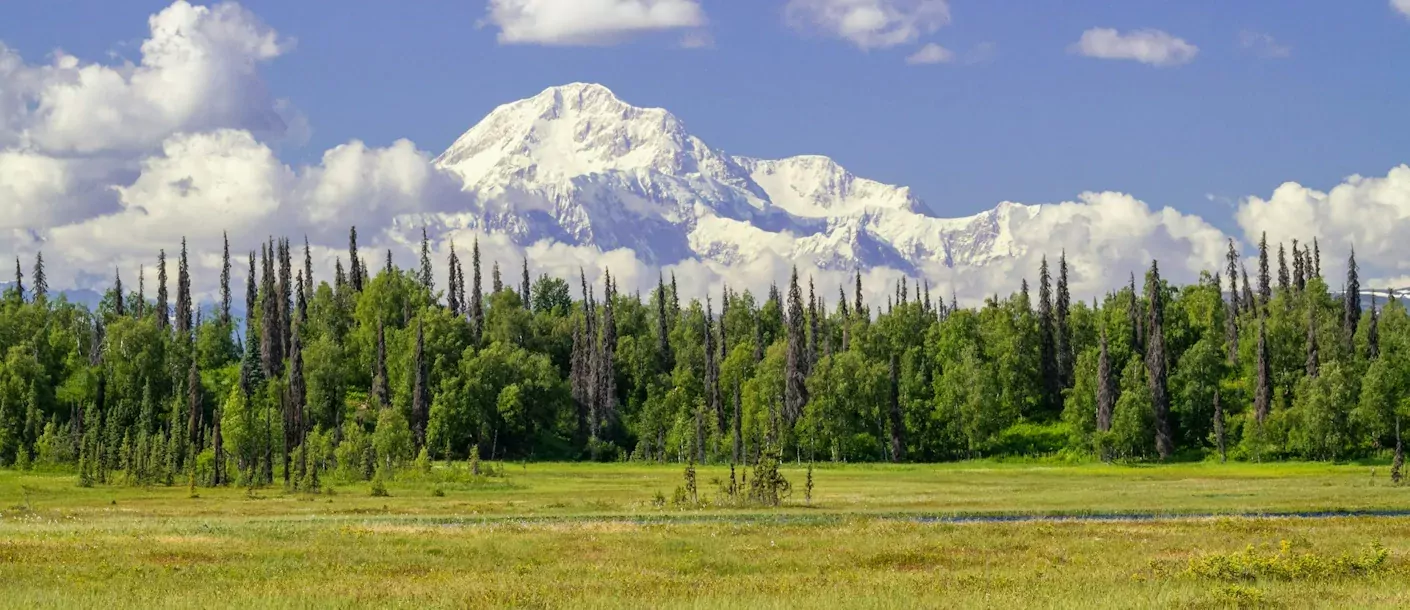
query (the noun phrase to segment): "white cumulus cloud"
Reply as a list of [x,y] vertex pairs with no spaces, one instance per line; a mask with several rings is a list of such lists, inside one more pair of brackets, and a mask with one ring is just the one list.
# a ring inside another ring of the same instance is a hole
[[1405,17],[1410,18],[1410,0],[1390,0],[1390,7]]
[[1294,238],[1307,243],[1317,237],[1322,253],[1324,274],[1335,287],[1334,275],[1326,270],[1342,268],[1351,248],[1355,248],[1358,264],[1366,268],[1363,277],[1369,278],[1410,275],[1410,260],[1404,256],[1405,244],[1410,242],[1410,166],[1400,164],[1382,177],[1351,176],[1328,191],[1320,191],[1292,181],[1281,185],[1268,198],[1248,197],[1240,205],[1235,217],[1248,243],[1256,243],[1265,231],[1270,243],[1289,242]]
[[955,54],[949,50],[935,43],[931,43],[924,46],[919,50],[906,58],[906,63],[914,65],[931,64],[951,62],[955,59]]
[[707,22],[706,14],[697,0],[490,0],[485,22],[500,28],[498,39],[502,44],[597,45],[611,44],[644,32],[703,27]]
[[1161,67],[1181,65],[1192,61],[1198,53],[1198,47],[1161,30],[1151,29],[1136,30],[1123,33],[1111,28],[1093,28],[1084,32],[1079,41],[1069,47],[1070,51],[1088,57],[1104,59],[1131,60],[1150,65]]
[[785,7],[785,20],[794,28],[844,39],[862,49],[885,48],[915,42],[919,36],[933,32],[948,24],[951,18],[948,0],[790,0]]
[[229,3],[197,7],[180,0],[149,18],[150,36],[141,44],[142,61],[112,66],[81,62],[78,58],[57,51],[50,65],[28,66],[12,51],[0,47],[0,141],[0,146],[17,144],[56,154],[81,154],[141,150],[158,145],[169,133],[224,128],[246,129],[265,134],[281,135],[286,127],[279,102],[271,97],[256,70],[257,64],[275,58],[291,46],[241,6]]

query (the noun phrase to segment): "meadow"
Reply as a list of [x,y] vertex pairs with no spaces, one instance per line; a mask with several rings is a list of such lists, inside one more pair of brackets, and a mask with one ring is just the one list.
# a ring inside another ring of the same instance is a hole
[[[1259,465],[1202,463],[1135,466],[963,462],[943,465],[853,465],[816,467],[811,503],[803,495],[806,472],[791,463],[783,472],[795,489],[780,508],[736,507],[719,491],[729,478],[728,468],[699,468],[699,504],[674,504],[683,469],[675,465],[508,463],[499,477],[470,477],[465,465],[437,465],[430,474],[404,473],[377,497],[366,484],[330,484],[317,494],[260,489],[171,487],[77,486],[72,472],[0,470],[0,605],[7,607],[400,607],[932,607],[1404,607],[1410,604],[1410,488],[1391,486],[1383,466],[1288,463]],[[1298,512],[1359,513],[1313,518],[1286,516]]]

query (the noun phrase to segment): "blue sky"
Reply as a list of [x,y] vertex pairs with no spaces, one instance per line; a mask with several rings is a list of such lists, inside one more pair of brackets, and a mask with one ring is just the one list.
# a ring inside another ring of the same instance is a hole
[[[55,0],[0,2],[0,250],[29,260],[43,250],[55,286],[102,287],[118,266],[131,276],[161,248],[218,243],[227,231],[237,250],[276,234],[307,234],[321,263],[331,269],[353,224],[370,247],[416,258],[406,232],[432,218],[448,223],[436,247],[475,238],[462,213],[475,207],[461,180],[428,161],[495,107],[571,81],[602,82],[631,104],[669,108],[713,148],[754,157],[826,154],[863,177],[910,187],[941,216],[968,216],[1007,201],[1029,204],[1074,202],[1003,223],[1001,253],[987,263],[949,267],[932,260],[921,274],[968,297],[1007,292],[1034,273],[1041,255],[1066,251],[1082,290],[1100,295],[1155,258],[1179,282],[1221,267],[1229,238],[1248,254],[1264,232],[1273,243],[1318,237],[1332,276],[1354,245],[1367,281],[1409,287],[1410,137],[1400,123],[1410,100],[1410,0],[1161,1],[1149,0],[526,0],[189,3],[185,0]],[[626,280],[652,282],[659,271],[629,252],[602,252],[593,244],[521,243],[493,234],[496,260],[529,256],[566,275],[585,265]],[[676,269],[710,283],[763,287],[786,276],[798,253],[784,248],[726,268],[701,263]],[[220,257],[198,250],[195,264],[210,268]]]
[[[942,215],[970,214],[1004,200],[1035,202],[1070,200],[1083,190],[1118,190],[1202,216],[1228,230],[1231,206],[1205,197],[1265,196],[1285,180],[1327,189],[1351,173],[1380,174],[1407,159],[1410,134],[1398,124],[1410,102],[1410,21],[1381,0],[1330,3],[1319,0],[1161,2],[1144,0],[1038,2],[953,0],[949,23],[909,44],[864,50],[837,36],[790,27],[784,20],[784,0],[700,0],[713,47],[681,48],[681,29],[646,32],[610,46],[553,46],[499,43],[483,2],[284,2],[248,0],[241,3],[297,47],[260,68],[274,95],[288,99],[308,117],[312,130],[308,144],[279,151],[288,162],[313,162],[330,146],[355,138],[380,146],[404,136],[428,151],[439,151],[495,106],[571,80],[602,82],[633,104],[667,107],[708,143],[734,153],[761,156],[825,153],[861,175],[912,187]],[[88,60],[104,60],[111,52],[137,61],[148,17],[168,4],[161,1],[66,0],[0,3],[0,39],[33,63],[57,48]],[[1199,48],[1192,62],[1168,67],[1083,57],[1067,49],[1093,27],[1160,29]],[[949,64],[907,65],[905,57],[932,41],[958,56]],[[1240,44],[1245,32],[1270,35],[1288,56],[1271,58]]]

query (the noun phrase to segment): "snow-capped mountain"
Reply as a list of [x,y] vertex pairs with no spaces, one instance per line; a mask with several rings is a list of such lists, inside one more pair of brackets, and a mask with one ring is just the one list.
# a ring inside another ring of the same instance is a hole
[[547,239],[605,249],[630,248],[645,260],[664,264],[695,258],[730,264],[745,262],[771,252],[786,258],[815,260],[821,267],[844,269],[883,266],[911,270],[923,264],[975,265],[1020,254],[1022,246],[1011,237],[1010,224],[1039,214],[1041,207],[1006,203],[976,216],[952,219],[935,218],[911,190],[858,177],[825,156],[806,156],[768,160],[728,155],[688,132],[682,122],[664,109],[631,107],[601,85],[580,83],[550,88],[531,98],[500,106],[453,143],[434,163],[459,177],[479,207],[466,222],[480,229],[506,233],[521,245]]

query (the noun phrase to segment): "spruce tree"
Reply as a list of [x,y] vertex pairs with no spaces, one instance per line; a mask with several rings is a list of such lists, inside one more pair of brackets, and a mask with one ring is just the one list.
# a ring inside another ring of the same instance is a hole
[[721,432],[725,431],[726,420],[719,393],[718,380],[719,373],[714,336],[714,325],[712,304],[707,294],[706,301],[706,314],[704,320],[702,339],[702,344],[704,355],[704,366],[703,383],[707,410],[712,413],[716,422],[717,431]]
[[460,291],[460,278],[458,277],[459,265],[453,241],[449,246],[448,266],[448,285],[446,294],[447,302],[447,306],[452,315],[457,316],[461,314],[461,302],[459,301]]
[[604,270],[604,296],[600,329],[600,343],[593,368],[595,372],[594,387],[596,392],[593,428],[594,438],[601,438],[600,428],[601,424],[610,422],[615,417],[617,404],[615,361],[615,354],[617,346],[617,336],[614,305],[616,289],[610,274],[610,270]]
[[889,359],[888,412],[890,427],[890,453],[891,461],[899,463],[905,459],[905,425],[900,405],[899,394],[898,356],[893,353]]
[[145,265],[139,265],[139,281],[136,299],[132,306],[134,317],[141,320],[146,314],[145,287]]
[[33,300],[38,303],[43,303],[47,300],[48,284],[41,250],[36,253],[36,257],[32,275],[33,291]]
[[681,311],[680,302],[680,295],[674,271],[671,276],[670,291],[671,289],[671,308],[670,310],[671,320],[673,324],[678,317]]
[[864,317],[865,313],[864,309],[862,279],[859,268],[855,273],[855,280],[854,297],[855,299],[853,311],[860,317]]
[[477,343],[483,335],[484,326],[483,292],[482,288],[481,257],[477,236],[472,247],[472,281],[469,308],[469,312],[472,335]]
[[279,312],[280,350],[279,354],[282,359],[288,357],[292,350],[293,314],[293,301],[294,287],[292,273],[292,265],[290,247],[288,238],[280,239],[278,248],[279,256],[278,297]]
[[261,244],[261,261],[260,300],[261,308],[259,344],[261,371],[265,379],[275,379],[279,373],[279,317],[273,267],[270,258],[271,254],[269,244]]
[[492,294],[499,294],[503,289],[503,284],[498,262],[497,261],[493,264],[492,273]]
[[350,261],[349,280],[354,292],[361,292],[363,289],[363,279],[366,275],[364,270],[361,267],[362,263],[358,251],[356,226],[350,227],[349,238],[349,257]]
[[162,330],[166,330],[169,324],[170,316],[168,302],[167,281],[166,262],[164,249],[159,251],[158,272],[158,287],[156,309],[156,321],[158,329]]
[[1241,282],[1243,287],[1240,305],[1241,311],[1254,311],[1256,308],[1256,301],[1247,271],[1246,266],[1241,266]]
[[1055,323],[1053,310],[1051,280],[1047,261],[1045,256],[1041,259],[1039,283],[1038,324],[1039,354],[1039,363],[1042,386],[1042,408],[1052,412],[1060,408],[1060,393],[1062,385],[1057,360],[1055,336]]
[[1061,389],[1069,388],[1074,384],[1073,365],[1075,360],[1069,318],[1071,298],[1068,281],[1068,267],[1064,252],[1060,255],[1055,310],[1055,339],[1057,355],[1057,366]]
[[18,297],[19,302],[23,302],[25,290],[24,289],[22,268],[20,258],[16,256],[15,271],[15,279],[12,288],[11,288]]
[[434,294],[434,282],[433,269],[430,254],[430,248],[429,241],[425,227],[423,225],[420,247],[420,275],[418,279],[428,292]]
[[192,304],[190,290],[190,279],[188,254],[186,240],[183,236],[178,268],[177,291],[175,318],[175,329],[178,335],[183,338],[189,337],[192,329]]
[[523,306],[526,310],[531,309],[531,285],[527,255],[523,259],[520,294]]
[[1225,332],[1226,361],[1231,368],[1237,366],[1238,356],[1239,335],[1238,328],[1238,294],[1236,290],[1231,293],[1224,318]]
[[456,299],[459,306],[458,315],[464,315],[468,308],[468,303],[466,295],[466,285],[463,267],[461,263],[461,259],[456,254],[454,266],[454,270],[456,279]]
[[1231,237],[1228,241],[1228,251],[1226,256],[1227,266],[1227,272],[1230,284],[1229,294],[1230,310],[1231,315],[1236,317],[1240,312],[1239,301],[1240,295],[1238,277],[1238,267],[1239,255],[1235,247],[1234,241]]
[[221,301],[221,312],[220,323],[228,326],[231,322],[232,297],[230,285],[232,268],[231,263],[228,234],[223,232],[222,265],[222,271],[220,277]]
[[1278,248],[1278,289],[1283,292],[1288,292],[1292,287],[1284,246],[1280,241]]
[[314,299],[315,288],[311,250],[307,235],[305,235],[303,270],[304,286],[302,293],[303,297],[306,301],[311,303]]
[[390,275],[395,270],[395,266],[393,260],[393,254],[390,248],[386,250],[383,273]]
[[1306,281],[1306,275],[1304,263],[1304,258],[1299,247],[1298,239],[1292,239],[1292,246],[1293,263],[1292,267],[1293,271],[1292,286],[1299,294],[1305,289]]
[[[575,444],[580,446],[588,442],[590,435],[588,429],[588,411],[589,399],[585,382],[589,369],[589,343],[583,322],[575,315],[573,323],[569,379],[570,394],[574,404],[576,413]],[[586,318],[586,298],[584,297],[583,318]]]
[[1157,262],[1153,260],[1148,280],[1147,296],[1149,309],[1149,339],[1146,355],[1146,361],[1155,425],[1157,452],[1162,460],[1168,460],[1174,453],[1174,441],[1170,419],[1170,399],[1168,391],[1168,381],[1169,367],[1163,329],[1163,291]]
[[1257,350],[1255,399],[1254,406],[1256,422],[1260,425],[1265,421],[1271,408],[1272,398],[1272,379],[1271,366],[1266,328],[1266,320],[1260,316],[1259,323],[1259,333]]
[[123,290],[120,273],[120,269],[116,269],[113,290],[114,297],[113,304],[113,312],[115,316],[121,317],[126,314]]
[[1360,287],[1358,273],[1358,268],[1353,247],[1349,255],[1346,286],[1343,295],[1344,311],[1343,330],[1348,347],[1352,345],[1352,340],[1359,324],[1362,311],[1360,301]]
[[804,312],[796,265],[791,274],[787,307],[787,352],[786,357],[784,418],[787,425],[791,427],[794,421],[801,415],[808,400],[805,369],[807,356],[804,326]]
[[426,435],[429,418],[430,398],[429,368],[424,352],[424,332],[422,319],[418,317],[415,349],[413,359],[414,372],[412,398],[412,427],[416,449],[420,450],[426,446]]
[[806,355],[804,374],[810,374],[819,357],[819,317],[813,281],[810,276],[809,285],[808,305],[806,313],[808,325],[807,330]]
[[658,272],[657,307],[657,332],[658,372],[662,374],[669,374],[674,367],[673,357],[669,340],[669,334],[665,284],[663,275]]
[[285,470],[284,475],[286,484],[290,483],[290,459],[295,448],[302,447],[298,452],[300,460],[297,476],[300,481],[307,469],[307,426],[305,415],[307,399],[307,388],[304,376],[304,365],[302,353],[302,340],[297,329],[292,333],[289,359],[290,365],[288,395],[285,419],[285,443],[284,460]]
[[254,376],[256,371],[260,370],[261,359],[255,356],[261,352],[260,335],[255,334],[256,325],[255,320],[260,313],[257,309],[257,294],[256,253],[251,251],[248,256],[249,266],[245,296],[246,300],[246,307],[244,353],[242,357],[241,380],[241,388],[244,395],[248,400],[255,381]]
[[1268,249],[1266,232],[1264,232],[1260,240],[1259,249],[1259,262],[1258,295],[1260,308],[1266,310],[1267,304],[1271,298],[1270,255]]
[[1312,260],[1313,275],[1318,278],[1322,278],[1320,262],[1320,248],[1318,239],[1314,236]]

